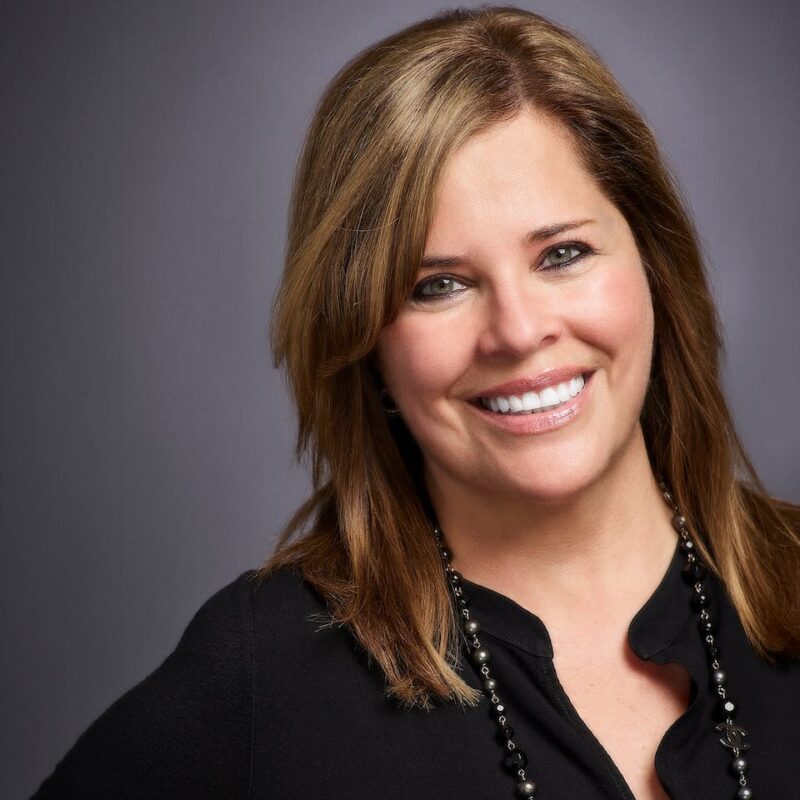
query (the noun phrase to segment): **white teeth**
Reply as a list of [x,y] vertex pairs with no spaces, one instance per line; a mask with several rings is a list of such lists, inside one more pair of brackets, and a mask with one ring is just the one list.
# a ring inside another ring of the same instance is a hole
[[534,391],[529,391],[524,394],[522,398],[523,406],[523,410],[530,411],[541,409],[541,402],[539,397]]
[[562,404],[578,394],[583,390],[585,383],[583,376],[579,375],[571,380],[552,386],[548,386],[539,392],[528,391],[520,396],[514,395],[502,397],[481,398],[481,404],[495,413],[510,414],[524,414],[553,408]]
[[558,393],[556,389],[552,387],[546,387],[540,394],[541,403],[543,408],[547,408],[556,405],[560,404],[561,401]]

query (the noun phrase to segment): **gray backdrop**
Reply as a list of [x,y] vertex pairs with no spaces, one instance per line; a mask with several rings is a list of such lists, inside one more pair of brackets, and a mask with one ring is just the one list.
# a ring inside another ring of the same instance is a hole
[[[165,658],[195,610],[212,592],[266,556],[276,533],[309,488],[305,473],[292,463],[294,422],[282,378],[273,371],[267,350],[268,311],[281,266],[291,174],[312,108],[327,81],[348,57],[385,34],[443,7],[434,2],[164,2],[6,2],[0,20],[3,142],[0,313],[2,360],[0,496],[3,579],[1,796],[29,795],[94,717]],[[548,0],[524,5],[582,32],[608,62],[651,122],[678,176],[701,232],[728,344],[726,381],[733,410],[756,465],[773,493],[800,502],[800,377],[797,373],[798,207],[798,4],[789,3],[605,0]]]

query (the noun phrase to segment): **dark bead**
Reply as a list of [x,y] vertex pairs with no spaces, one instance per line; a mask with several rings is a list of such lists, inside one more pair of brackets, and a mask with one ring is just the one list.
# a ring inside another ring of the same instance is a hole
[[710,602],[710,598],[706,593],[701,591],[694,594],[691,601],[692,606],[695,611],[699,611],[708,607]]
[[701,633],[705,635],[711,634],[713,631],[713,625],[711,619],[703,620],[701,619],[698,625]]
[[690,539],[682,539],[680,544],[680,548],[682,552],[686,555],[691,554],[696,552],[696,547],[694,542]]
[[717,686],[724,686],[727,680],[727,676],[725,672],[721,670],[715,670],[712,674],[712,683]]
[[462,576],[457,570],[452,570],[449,574],[449,579],[451,583],[455,586],[459,585],[462,580]]
[[719,648],[715,645],[707,645],[706,648],[709,657],[713,660],[718,660],[720,653]]
[[505,756],[503,760],[504,767],[509,770],[515,772],[519,769],[524,769],[527,764],[527,758],[521,750],[516,749]]
[[501,725],[500,730],[500,734],[507,740],[513,739],[514,731],[513,727],[506,723],[505,725]]
[[452,552],[448,548],[444,546],[440,548],[440,554],[444,560],[449,561],[452,557]]
[[685,528],[686,524],[686,520],[684,516],[679,514],[673,515],[672,521],[673,527],[677,530],[675,531],[681,532]]
[[488,692],[493,692],[497,687],[497,681],[493,678],[486,678],[483,683],[484,689]]
[[468,594],[462,591],[462,593],[458,596],[457,603],[461,609],[465,609],[469,607],[469,598]]
[[489,661],[490,655],[488,651],[483,648],[479,648],[474,651],[471,655],[473,662],[480,666],[484,664]]
[[739,788],[736,796],[737,800],[751,800],[753,796],[752,790],[748,786],[744,786]]
[[517,784],[516,795],[520,798],[526,798],[535,797],[537,790],[537,786],[533,781],[525,780]]
[[688,563],[683,567],[682,574],[685,582],[691,585],[695,583],[700,582],[704,579],[707,573],[706,567],[699,561]]
[[465,621],[462,627],[465,633],[469,636],[476,635],[480,631],[481,627],[479,622],[475,619],[470,619]]
[[748,762],[742,757],[738,757],[733,760],[731,767],[731,771],[735,774],[742,774],[746,772],[748,768]]
[[734,719],[738,710],[736,703],[730,698],[720,699],[715,705],[715,716],[718,721],[722,722],[729,718]]

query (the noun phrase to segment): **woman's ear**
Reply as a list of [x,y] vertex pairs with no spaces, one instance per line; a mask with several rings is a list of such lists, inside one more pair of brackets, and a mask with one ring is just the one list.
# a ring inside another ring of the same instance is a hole
[[366,358],[368,371],[372,377],[374,385],[379,393],[386,388],[382,375],[380,363],[380,356],[376,349],[373,349]]
[[379,364],[379,356],[374,350],[367,358],[367,371],[371,376],[373,385],[378,396],[381,407],[387,416],[391,418],[399,419],[399,409],[394,400],[389,393],[382,376]]

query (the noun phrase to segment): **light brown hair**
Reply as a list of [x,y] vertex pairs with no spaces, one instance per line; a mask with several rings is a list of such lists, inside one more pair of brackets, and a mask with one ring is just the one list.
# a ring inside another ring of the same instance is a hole
[[654,362],[641,420],[653,472],[665,478],[691,524],[702,555],[726,587],[755,650],[766,659],[800,654],[800,508],[769,497],[739,441],[720,384],[720,326],[709,289],[695,230],[647,123],[593,50],[576,35],[534,13],[511,7],[447,11],[393,34],[354,57],[331,81],[316,110],[299,162],[292,199],[285,269],[276,300],[271,332],[275,365],[285,367],[299,419],[297,458],[308,456],[314,491],[289,522],[257,579],[290,564],[326,599],[333,622],[345,624],[385,675],[387,691],[403,704],[431,708],[437,700],[474,704],[479,696],[458,674],[459,633],[424,504],[419,451],[405,426],[384,414],[373,350],[381,329],[395,318],[410,293],[422,257],[437,179],[447,156],[471,136],[531,105],[559,121],[570,133],[582,163],[626,219],[634,235],[649,280],[655,315]]

